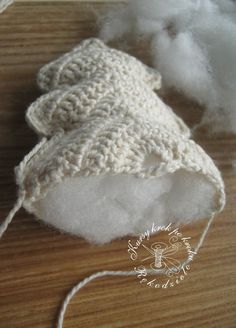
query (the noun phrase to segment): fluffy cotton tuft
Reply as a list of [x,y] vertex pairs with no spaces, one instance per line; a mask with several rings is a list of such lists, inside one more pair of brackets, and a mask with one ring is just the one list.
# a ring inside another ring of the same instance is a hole
[[49,191],[46,197],[34,204],[36,215],[47,223],[72,234],[79,235],[94,243],[106,243],[116,238],[128,235],[137,235],[144,232],[151,227],[153,223],[163,226],[171,223],[175,224],[191,222],[191,221],[210,216],[215,206],[215,188],[205,177],[200,174],[180,170],[172,174],[168,174],[160,178],[147,179],[137,178],[135,176],[122,174],[118,175],[101,175],[97,176],[68,178],[63,182],[57,185]]
[[213,132],[219,132],[226,131],[236,133],[236,2],[232,0],[183,0],[179,1],[171,0],[131,0],[126,6],[107,14],[104,20],[100,35],[105,41],[121,38],[124,34],[132,34],[136,37],[142,37],[151,39],[151,52],[153,56],[153,65],[162,73],[164,88],[174,88],[194,100],[205,106],[206,110],[204,114],[200,125],[209,124]]

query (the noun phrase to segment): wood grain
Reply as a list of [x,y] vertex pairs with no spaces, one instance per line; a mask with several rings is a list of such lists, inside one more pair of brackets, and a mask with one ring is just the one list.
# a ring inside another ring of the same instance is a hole
[[[186,328],[200,327],[215,328],[234,328],[236,324],[235,312],[236,308],[236,263],[235,259],[236,247],[236,204],[236,171],[232,166],[232,161],[236,159],[236,139],[233,135],[208,136],[203,129],[195,138],[212,157],[222,171],[226,186],[227,198],[227,206],[214,222],[206,241],[198,256],[192,264],[191,273],[181,285],[173,289],[155,290],[139,284],[136,277],[124,278],[103,278],[93,282],[83,289],[73,300],[66,315],[65,328],[80,327],[116,328],[120,327],[169,328],[179,327]],[[25,108],[40,95],[35,80],[38,69],[44,64],[69,50],[83,38],[97,35],[96,14],[104,9],[104,4],[66,2],[57,3],[49,2],[15,2],[0,18],[0,196],[0,217],[4,219],[14,202],[16,196],[13,169],[37,141],[35,134],[28,127],[24,119]],[[22,209],[18,214],[0,243],[0,328],[48,328],[54,326],[60,303],[70,288],[77,282],[90,274],[100,270],[130,270],[133,266],[127,254],[127,238],[100,247],[88,245],[84,240],[59,233],[39,223]],[[199,121],[203,109],[176,94],[165,95],[165,99],[181,115],[190,126]],[[183,232],[196,240],[204,226],[205,221],[183,228]],[[129,50],[143,60],[148,61],[145,48],[140,47]]]

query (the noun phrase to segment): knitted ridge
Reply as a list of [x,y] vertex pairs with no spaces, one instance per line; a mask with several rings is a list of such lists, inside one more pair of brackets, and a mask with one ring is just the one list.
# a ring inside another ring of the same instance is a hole
[[70,52],[42,68],[38,76],[38,83],[41,89],[48,92],[33,103],[27,111],[26,118],[31,127],[43,138],[41,144],[29,159],[23,169],[21,163],[16,169],[16,179],[21,192],[25,193],[24,207],[30,212],[34,212],[34,203],[46,195],[48,190],[68,177],[108,174],[133,174],[140,178],[155,178],[181,169],[202,175],[214,186],[216,191],[215,212],[220,211],[224,207],[225,201],[224,185],[220,173],[208,155],[194,141],[189,139],[190,131],[181,119],[176,116],[170,108],[163,103],[153,90],[160,88],[161,82],[160,75],[131,56],[106,46],[98,39],[89,39],[84,41]]
[[144,65],[134,58],[120,51],[109,48],[101,41],[97,39],[89,39],[84,41],[70,53],[63,56],[57,60],[43,67],[40,71],[38,77],[38,84],[43,91],[51,91],[37,100],[27,111],[26,118],[30,125],[35,129],[37,133],[47,136],[54,135],[59,130],[71,130],[79,126],[88,120],[103,118],[122,116],[131,116],[135,118],[137,115],[141,115],[143,120],[151,120],[160,124],[169,125],[170,128],[180,130],[182,134],[189,136],[189,130],[183,122],[161,100],[152,90],[161,88],[161,78],[159,73]]

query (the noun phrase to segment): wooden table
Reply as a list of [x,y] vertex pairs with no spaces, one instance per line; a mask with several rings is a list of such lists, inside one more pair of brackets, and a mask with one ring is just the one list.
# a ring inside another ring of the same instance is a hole
[[[197,258],[193,261],[190,275],[181,285],[172,289],[156,290],[140,285],[136,277],[104,278],[93,282],[84,288],[73,300],[66,314],[65,327],[109,327],[116,328],[121,327],[170,328],[174,327],[189,328],[193,327],[222,328],[236,328],[236,263],[235,259],[236,249],[236,171],[231,162],[236,159],[236,139],[233,135],[208,136],[203,129],[195,138],[212,157],[222,172],[226,185],[227,205],[223,213],[217,217]],[[95,14],[104,9],[103,3],[54,2],[19,2],[14,4],[0,16],[0,189],[0,212],[1,220],[5,217],[15,201],[16,196],[13,169],[37,141],[36,135],[27,125],[24,119],[24,112],[28,105],[40,95],[36,85],[36,75],[39,68],[44,64],[70,49],[84,38],[98,35]],[[56,319],[60,303],[70,288],[81,279],[99,270],[131,270],[133,266],[127,254],[127,238],[99,247],[90,245],[81,239],[62,234],[39,223],[30,215],[21,209],[0,242],[0,328],[47,328],[55,326]],[[165,95],[165,100],[181,115],[190,126],[200,120],[202,109],[176,94]],[[200,234],[206,222],[202,221],[182,229],[195,240]],[[145,50],[129,49],[146,62]]]

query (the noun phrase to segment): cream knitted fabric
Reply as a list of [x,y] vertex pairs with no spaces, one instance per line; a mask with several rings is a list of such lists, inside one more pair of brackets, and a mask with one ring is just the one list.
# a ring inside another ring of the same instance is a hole
[[[54,188],[70,178],[103,177],[115,175],[138,178],[144,181],[153,179],[157,184],[160,178],[182,172],[193,176],[197,179],[206,181],[214,191],[213,204],[209,212],[218,212],[223,208],[225,200],[224,186],[219,172],[210,158],[195,142],[189,139],[190,135],[189,130],[180,118],[176,116],[170,108],[163,103],[153,90],[160,88],[161,82],[160,75],[134,58],[122,52],[109,48],[97,39],[87,39],[69,53],[42,68],[38,76],[38,82],[41,89],[47,92],[31,105],[27,111],[26,118],[29,123],[42,138],[41,142],[24,161],[24,165],[20,164],[16,169],[16,179],[19,186],[19,194],[24,196],[23,206],[29,211],[34,213],[42,219],[38,205],[47,195]],[[140,231],[137,227],[138,221],[135,224],[118,232],[110,239],[105,237],[97,241],[102,242],[131,233],[136,233]],[[73,234],[73,224],[69,229],[70,217],[61,224],[49,223]],[[84,235],[79,229],[74,233]],[[183,180],[180,175],[179,181]]]

